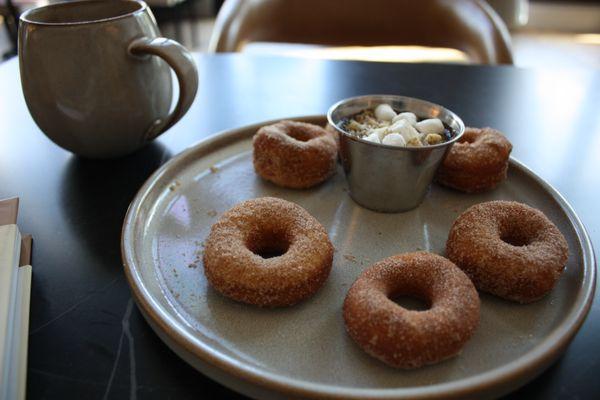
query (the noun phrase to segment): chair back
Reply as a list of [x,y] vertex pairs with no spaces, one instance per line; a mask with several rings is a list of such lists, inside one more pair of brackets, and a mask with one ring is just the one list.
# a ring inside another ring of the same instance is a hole
[[478,0],[264,0],[226,0],[219,12],[208,49],[213,52],[240,52],[246,43],[253,42],[299,43],[338,46],[365,46],[414,45],[451,48],[461,50],[474,62],[484,64],[513,64],[509,32],[500,18],[488,4]]

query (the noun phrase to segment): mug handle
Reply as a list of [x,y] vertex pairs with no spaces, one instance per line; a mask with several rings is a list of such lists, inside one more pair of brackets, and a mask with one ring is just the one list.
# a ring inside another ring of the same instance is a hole
[[192,104],[198,89],[198,73],[196,65],[191,54],[187,49],[177,42],[173,40],[161,37],[151,38],[143,37],[133,40],[129,47],[129,52],[134,56],[154,55],[163,59],[174,71],[177,77],[179,85],[179,98],[173,112],[164,120],[157,119],[147,131],[145,136],[146,140],[152,140],[168,129],[183,117]]

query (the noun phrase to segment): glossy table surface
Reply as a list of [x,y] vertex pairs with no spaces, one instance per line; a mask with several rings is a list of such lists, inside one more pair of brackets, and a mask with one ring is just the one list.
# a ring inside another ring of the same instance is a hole
[[[121,265],[119,244],[121,224],[128,205],[144,180],[166,160],[197,141],[219,131],[269,119],[324,113],[332,103],[345,97],[371,93],[403,94],[442,104],[459,114],[468,126],[492,126],[505,132],[514,145],[513,156],[526,164],[565,195],[586,226],[596,249],[600,248],[600,112],[600,70],[568,69],[528,70],[506,67],[345,62],[235,55],[197,56],[201,86],[193,107],[181,121],[156,142],[129,157],[107,161],[82,160],[55,146],[42,134],[29,115],[21,93],[17,60],[0,64],[0,197],[20,196],[19,228],[34,237],[27,395],[31,399],[104,398],[183,399],[199,398],[210,390],[216,398],[243,398],[196,372],[167,348],[148,326],[134,304]],[[600,382],[596,370],[600,363],[600,305],[595,301],[589,316],[563,357],[542,375],[507,398],[597,398],[600,394]]]

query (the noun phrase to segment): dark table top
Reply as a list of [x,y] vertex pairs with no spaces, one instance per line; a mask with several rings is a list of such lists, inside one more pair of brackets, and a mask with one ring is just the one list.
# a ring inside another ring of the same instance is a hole
[[[423,98],[446,106],[460,115],[468,126],[493,126],[505,132],[515,146],[512,154],[557,188],[572,205],[588,229],[596,248],[600,248],[600,112],[600,70],[528,70],[504,67],[346,62],[222,55],[197,57],[201,86],[194,105],[184,119],[153,144],[128,157],[109,161],[91,161],[80,159],[54,145],[41,132],[30,117],[22,97],[16,59],[0,66],[0,197],[19,196],[21,200],[20,229],[34,237],[27,394],[30,399],[103,398],[199,398],[210,390],[222,398],[241,397],[198,373],[168,349],[146,323],[134,304],[122,269],[119,246],[121,226],[127,207],[144,180],[166,160],[195,142],[218,131],[270,119],[324,113],[332,103],[344,97],[372,93],[394,93]],[[536,379],[508,398],[598,398],[600,390],[597,368],[600,363],[600,305],[596,300],[586,321],[562,358]]]

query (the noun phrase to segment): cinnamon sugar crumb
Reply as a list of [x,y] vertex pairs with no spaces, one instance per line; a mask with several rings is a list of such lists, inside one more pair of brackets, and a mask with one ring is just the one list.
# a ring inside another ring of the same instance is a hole
[[181,186],[181,183],[177,180],[176,180],[168,187],[170,191],[174,191]]
[[355,256],[346,254],[345,256],[344,254],[344,258],[349,261],[353,262],[357,262],[357,260]]

